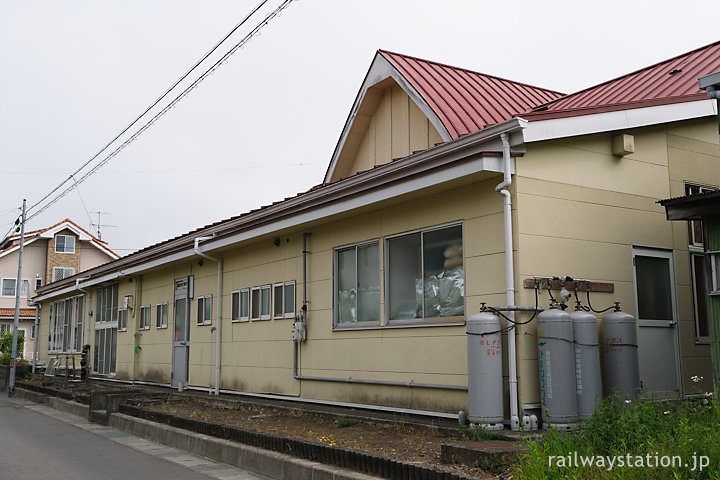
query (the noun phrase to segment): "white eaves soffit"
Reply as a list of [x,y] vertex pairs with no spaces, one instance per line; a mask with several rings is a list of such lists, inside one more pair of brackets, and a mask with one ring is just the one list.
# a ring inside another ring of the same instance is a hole
[[393,79],[406,93],[428,119],[440,135],[443,141],[447,142],[453,139],[438,116],[422,97],[406,79],[381,53],[377,52],[353,105],[335,149],[323,182],[330,182],[341,154],[368,92],[370,88],[389,78]]
[[717,115],[717,108],[715,100],[709,99],[702,100],[598,113],[533,121],[529,121],[523,131],[523,138],[526,143],[613,131],[623,130]]

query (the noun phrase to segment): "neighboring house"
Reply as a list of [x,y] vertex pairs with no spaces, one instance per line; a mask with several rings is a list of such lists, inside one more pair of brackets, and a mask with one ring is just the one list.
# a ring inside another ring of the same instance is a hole
[[[115,260],[118,256],[108,248],[107,244],[87,232],[69,219],[47,228],[25,232],[23,256],[22,282],[20,292],[19,329],[25,340],[24,352],[20,352],[26,360],[31,360],[34,349],[36,309],[30,299],[42,285],[68,277],[87,269]],[[14,234],[5,238],[0,245],[0,280],[1,284],[0,307],[0,332],[13,332],[20,234]]]
[[[711,388],[710,344],[703,321],[693,307],[692,253],[699,244],[693,230],[666,220],[657,200],[720,184],[720,155],[714,104],[697,86],[697,77],[720,69],[720,42],[570,95],[386,51],[378,51],[352,108],[322,184],[306,192],[146,248],[115,261],[40,288],[34,300],[42,304],[42,329],[59,325],[59,309],[71,302],[89,305],[70,319],[71,326],[82,326],[93,349],[93,372],[98,376],[201,388],[449,412],[467,409],[468,366],[465,321],[485,303],[495,305],[535,305],[534,277],[569,275],[602,286],[591,294],[595,308],[619,301],[623,309],[637,316],[641,382],[649,393],[669,398]],[[535,320],[503,334],[506,418],[540,409]],[[41,337],[42,357],[69,353],[51,333],[50,342]],[[509,193],[510,205],[495,191],[500,182]],[[549,306],[546,290],[539,292],[540,306]],[[531,314],[518,312],[515,319],[526,322]],[[704,376],[703,384],[692,383],[692,375]]]
[[698,191],[686,196],[663,200],[658,203],[665,207],[668,220],[687,220],[690,238],[695,239],[698,250],[691,253],[692,274],[694,283],[694,304],[696,315],[696,330],[702,339],[711,343],[713,362],[713,371],[716,393],[720,394],[720,192],[715,188],[702,192]]

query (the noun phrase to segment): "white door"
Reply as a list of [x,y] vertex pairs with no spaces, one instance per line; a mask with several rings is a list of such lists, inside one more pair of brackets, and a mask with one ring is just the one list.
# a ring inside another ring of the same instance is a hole
[[644,392],[657,398],[678,398],[681,394],[679,343],[677,320],[674,262],[673,252],[669,250],[637,247],[633,247],[633,259],[638,341],[639,370],[641,383]]

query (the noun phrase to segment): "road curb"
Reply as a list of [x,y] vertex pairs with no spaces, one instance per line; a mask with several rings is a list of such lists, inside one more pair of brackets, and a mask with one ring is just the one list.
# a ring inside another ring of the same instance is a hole
[[[109,426],[133,435],[237,467],[276,480],[368,480],[378,478],[372,476],[294,457],[230,441],[192,432],[119,413],[111,413],[108,425]],[[17,388],[15,393],[16,397],[42,404],[51,408],[85,418],[89,416],[89,406],[36,392]]]

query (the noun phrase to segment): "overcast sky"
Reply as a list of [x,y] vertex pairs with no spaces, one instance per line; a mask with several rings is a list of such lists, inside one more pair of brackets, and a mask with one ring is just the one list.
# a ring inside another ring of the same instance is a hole
[[[377,48],[386,49],[569,93],[719,40],[718,6],[712,2],[607,0],[603,2],[552,1],[394,0],[296,0],[212,75],[142,135],[75,190],[28,223],[28,229],[43,228],[68,217],[91,231],[89,212],[101,211],[102,237],[121,255],[295,194],[321,182],[344,122]],[[8,230],[24,198],[34,204],[95,154],[181,76],[244,17],[260,0],[203,1],[161,0],[0,1],[0,237]],[[225,53],[282,1],[271,0],[219,50]]]

